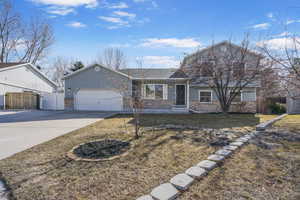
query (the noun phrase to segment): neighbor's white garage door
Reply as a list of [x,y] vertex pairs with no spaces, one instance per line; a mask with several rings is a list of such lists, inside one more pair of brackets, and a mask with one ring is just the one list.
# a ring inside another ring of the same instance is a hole
[[75,109],[77,110],[90,111],[121,111],[123,106],[121,93],[120,94],[114,91],[108,90],[79,90],[76,95],[75,100]]

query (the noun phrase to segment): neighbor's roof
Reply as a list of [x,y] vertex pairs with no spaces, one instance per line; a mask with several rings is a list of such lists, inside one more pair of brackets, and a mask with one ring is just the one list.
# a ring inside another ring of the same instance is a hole
[[43,73],[34,66],[33,64],[24,62],[11,62],[9,63],[0,63],[0,71],[2,71],[13,70],[13,69],[25,66],[29,67],[35,71],[39,76],[40,74],[40,77],[49,83],[56,88],[57,88],[57,84],[51,80]]
[[13,62],[9,63],[0,63],[0,68],[14,67],[12,66],[14,66],[26,64],[25,62]]
[[133,78],[134,79],[160,79],[179,78],[188,78],[188,76],[182,71],[176,68],[144,68],[140,69],[134,68],[129,68],[125,69],[120,69],[119,71]]

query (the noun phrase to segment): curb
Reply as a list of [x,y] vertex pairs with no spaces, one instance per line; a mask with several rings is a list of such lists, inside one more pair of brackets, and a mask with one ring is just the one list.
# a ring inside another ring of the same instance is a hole
[[273,119],[266,122],[260,124],[256,126],[256,131],[264,131],[270,126],[277,121],[288,115],[289,114],[285,114],[281,115]]

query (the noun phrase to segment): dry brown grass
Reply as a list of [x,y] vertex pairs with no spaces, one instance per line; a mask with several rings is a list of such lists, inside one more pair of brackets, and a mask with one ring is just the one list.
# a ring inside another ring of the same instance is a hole
[[256,143],[250,144],[243,148],[231,158],[227,160],[221,167],[214,170],[206,177],[201,181],[193,185],[180,199],[182,200],[213,199],[220,200],[243,199],[257,199],[272,200],[277,199],[296,200],[300,199],[300,138],[298,135],[300,132],[287,132],[290,130],[299,130],[300,126],[300,115],[291,115],[275,123],[274,127],[280,127],[280,129],[275,129],[273,134],[271,131],[259,137],[257,141],[265,141],[272,144],[277,144],[274,148],[268,149],[264,148]]
[[[202,131],[185,131],[165,130],[152,132],[148,131],[138,140],[132,140],[133,136],[130,116],[117,116],[88,126],[52,140],[0,161],[0,176],[4,177],[12,191],[13,196],[17,199],[26,200],[40,200],[44,199],[67,200],[76,200],[95,199],[108,200],[117,199],[122,200],[133,199],[139,196],[150,192],[152,188],[159,184],[167,181],[174,175],[183,171],[204,159],[216,149],[208,145],[206,138],[211,138]],[[142,118],[143,126],[152,126],[164,124],[182,124],[213,128],[252,127],[258,123],[260,118],[254,115],[219,115],[147,115]],[[101,162],[82,162],[74,161],[66,157],[66,153],[75,146],[81,143],[101,139],[116,139],[128,141],[135,145],[132,151],[127,155],[116,160]]]

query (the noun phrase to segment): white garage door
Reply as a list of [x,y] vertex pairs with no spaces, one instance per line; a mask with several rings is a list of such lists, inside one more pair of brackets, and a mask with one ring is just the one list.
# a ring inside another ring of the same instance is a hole
[[122,95],[114,91],[108,90],[79,90],[76,95],[75,102],[75,108],[76,110],[89,111],[121,111],[123,106],[122,101]]

